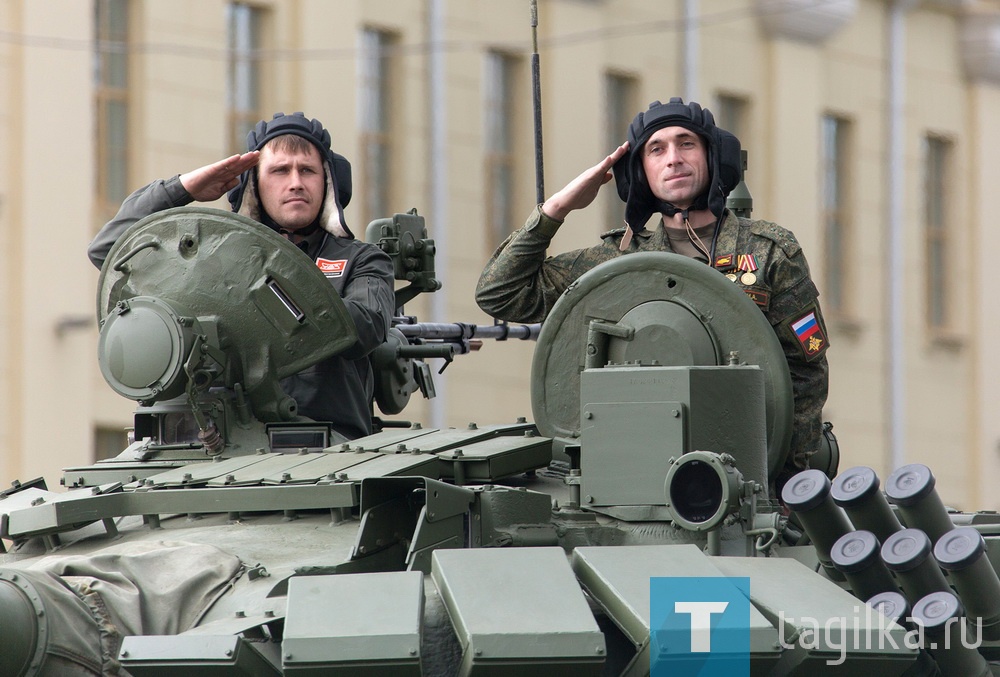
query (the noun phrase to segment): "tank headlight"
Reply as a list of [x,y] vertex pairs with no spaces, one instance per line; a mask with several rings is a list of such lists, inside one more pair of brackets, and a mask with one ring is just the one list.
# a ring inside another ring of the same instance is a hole
[[184,367],[194,345],[193,321],[187,319],[168,302],[150,297],[136,297],[131,299],[120,301],[104,321],[99,338],[99,363],[104,378],[116,392],[131,399],[141,401],[160,401],[174,398],[184,393],[187,381]]
[[727,516],[739,511],[742,477],[729,457],[706,451],[693,451],[682,456],[678,459],[670,459],[670,466],[665,479],[666,506],[673,522],[686,529],[699,532],[711,530],[721,525]]

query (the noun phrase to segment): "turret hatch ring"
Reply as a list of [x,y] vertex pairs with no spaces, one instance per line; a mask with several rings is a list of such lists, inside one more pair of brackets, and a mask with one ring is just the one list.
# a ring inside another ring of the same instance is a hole
[[[759,366],[764,373],[769,471],[772,477],[783,464],[791,437],[793,404],[791,383],[783,351],[769,322],[740,288],[713,269],[690,258],[666,252],[647,252],[625,255],[594,268],[572,284],[554,306],[539,335],[532,366],[532,412],[541,435],[573,439],[580,436],[580,374],[588,364],[603,366],[602,361],[653,363],[670,366],[727,365],[731,352],[738,352],[740,362]],[[606,347],[594,339],[594,334],[607,334]]]

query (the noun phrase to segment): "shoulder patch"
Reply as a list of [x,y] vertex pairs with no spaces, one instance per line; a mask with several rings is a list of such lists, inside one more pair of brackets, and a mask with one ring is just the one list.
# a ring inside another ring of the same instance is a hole
[[797,340],[798,344],[807,360],[813,360],[825,352],[829,344],[815,307],[811,307],[804,312],[794,315],[786,323]]
[[749,224],[750,230],[753,235],[767,239],[775,243],[783,252],[789,258],[796,256],[801,251],[801,247],[793,233],[775,223],[762,220],[751,220]]

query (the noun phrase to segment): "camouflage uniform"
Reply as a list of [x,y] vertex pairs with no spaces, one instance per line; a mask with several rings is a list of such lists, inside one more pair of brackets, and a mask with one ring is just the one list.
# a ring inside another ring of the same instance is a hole
[[[737,260],[740,255],[752,254],[757,266],[755,283],[749,287],[737,282],[760,308],[774,329],[788,362],[794,394],[794,425],[788,464],[798,470],[807,467],[808,459],[819,447],[822,427],[821,415],[828,391],[827,334],[818,302],[818,291],[811,279],[805,256],[793,234],[771,222],[739,218],[726,209],[712,248],[713,259],[721,273],[731,269],[738,274]],[[545,319],[564,290],[581,275],[599,264],[621,255],[639,251],[672,251],[663,227],[638,232],[625,253],[618,249],[625,228],[604,233],[600,244],[546,258],[545,251],[562,222],[547,217],[537,206],[523,228],[510,235],[498,248],[485,267],[477,286],[476,301],[482,309],[494,317],[512,322],[539,322]],[[788,466],[786,474],[796,471]]]

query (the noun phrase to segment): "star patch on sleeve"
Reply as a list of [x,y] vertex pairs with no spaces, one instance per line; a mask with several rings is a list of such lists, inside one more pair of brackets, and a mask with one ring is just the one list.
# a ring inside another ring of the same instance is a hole
[[790,321],[789,325],[807,359],[812,359],[817,357],[825,351],[828,345],[828,340],[817,318],[815,310],[810,310]]

